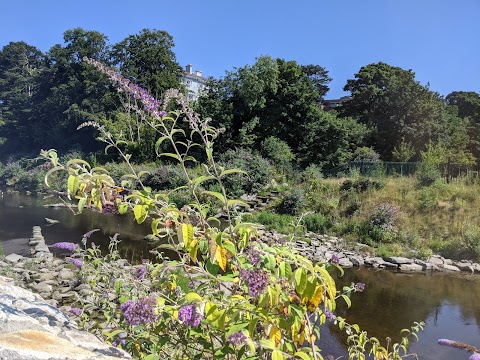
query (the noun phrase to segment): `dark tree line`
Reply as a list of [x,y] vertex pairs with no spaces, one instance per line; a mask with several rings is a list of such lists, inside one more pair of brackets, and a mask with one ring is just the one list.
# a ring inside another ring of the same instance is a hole
[[[379,154],[382,160],[415,160],[431,144],[439,144],[450,151],[449,155],[460,161],[471,162],[480,156],[480,93],[455,91],[444,98],[416,80],[414,72],[382,63],[365,65],[343,88],[351,93],[351,100],[334,111],[327,111],[321,106],[331,80],[327,70],[316,64],[301,65],[294,61],[262,56],[253,64],[227,72],[223,78],[209,80],[208,89],[195,105],[197,111],[212,118],[214,125],[225,128],[225,132],[216,142],[220,151],[237,148],[250,148],[282,163],[281,154],[302,166],[314,164],[324,167],[332,167],[365,154],[366,148]],[[56,148],[62,151],[76,149],[88,153],[99,149],[90,130],[75,131],[79,124],[90,120],[102,123],[113,131],[123,133],[141,160],[152,160],[155,134],[145,127],[137,128],[138,137],[133,136],[134,118],[125,112],[114,87],[96,71],[82,61],[85,56],[104,62],[158,97],[168,88],[183,89],[181,83],[182,67],[176,62],[173,37],[164,31],[146,29],[115,44],[110,44],[106,36],[98,32],[76,28],[64,32],[64,43],[55,45],[46,53],[24,42],[12,42],[0,49],[0,152],[2,156],[37,153],[40,148]]]

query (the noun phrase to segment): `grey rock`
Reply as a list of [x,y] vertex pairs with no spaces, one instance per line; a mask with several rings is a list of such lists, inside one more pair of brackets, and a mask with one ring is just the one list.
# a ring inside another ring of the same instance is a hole
[[399,265],[402,264],[412,264],[414,261],[411,259],[410,259],[403,257],[389,257],[385,259],[388,262]]
[[364,259],[364,261],[365,265],[370,266],[377,266],[377,267],[384,262],[383,258],[379,257],[368,257]]
[[445,264],[443,264],[442,268],[449,271],[453,271],[458,272],[461,270],[459,268],[453,265]]
[[415,259],[415,264],[421,265],[424,271],[438,271],[441,269],[436,265],[419,259]]
[[59,280],[72,280],[76,278],[76,274],[72,271],[68,269],[64,268],[59,272],[57,277],[58,277]]
[[41,282],[32,286],[37,292],[42,293],[51,293],[53,290],[53,286],[44,281],[42,282]]
[[386,261],[383,262],[383,263],[379,265],[379,267],[384,268],[388,268],[395,269],[399,268],[399,264],[394,263]]
[[442,257],[438,256],[431,256],[427,261],[427,262],[438,266],[442,266],[444,263],[444,261]]
[[348,268],[353,267],[354,264],[347,258],[344,257],[339,260],[339,265],[344,268]]
[[5,257],[6,262],[9,263],[14,264],[25,259],[23,256],[14,253]]
[[454,264],[453,265],[457,267],[462,271],[474,273],[475,270],[471,262],[465,262],[461,261],[463,262],[454,262]]
[[421,271],[423,270],[423,266],[418,264],[413,264],[414,263],[410,264],[401,264],[399,265],[399,269],[402,271]]
[[356,266],[362,266],[364,265],[364,261],[362,257],[358,256],[353,256],[349,258],[353,265]]

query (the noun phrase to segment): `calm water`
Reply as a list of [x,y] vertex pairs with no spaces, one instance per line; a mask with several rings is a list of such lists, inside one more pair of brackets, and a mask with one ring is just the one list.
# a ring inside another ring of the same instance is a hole
[[[62,202],[57,196],[45,198],[41,195],[37,196],[18,193],[7,193],[3,191],[0,195],[0,236],[5,254],[14,252],[24,255],[29,253],[28,239],[32,233],[32,227],[36,225],[41,226],[43,235],[47,244],[63,241],[80,243],[83,234],[93,229],[100,229],[89,238],[103,250],[107,251],[110,238],[116,233],[120,234],[118,238],[122,240],[118,248],[127,259],[138,261],[143,258],[150,258],[149,250],[155,247],[142,239],[150,232],[150,225],[146,224],[141,226],[136,223],[132,216],[108,215],[101,215],[97,212],[86,210],[81,215],[74,215],[70,209],[63,207],[54,208],[50,207],[44,207],[45,204],[57,204]],[[61,222],[56,224],[48,225],[45,218],[55,219]]]
[[[390,336],[394,341],[398,341],[401,328],[410,328],[414,321],[423,321],[427,324],[425,330],[419,334],[420,340],[412,345],[410,350],[417,353],[420,359],[431,360],[466,360],[470,356],[466,352],[439,346],[436,341],[440,338],[447,338],[465,342],[480,348],[480,275],[450,274],[410,274],[362,268],[347,270],[344,276],[337,279],[339,287],[352,283],[362,282],[366,284],[365,292],[353,294],[351,308],[347,309],[339,303],[339,312],[351,323],[357,323],[372,336],[384,340],[385,336]],[[96,213],[88,211],[76,216],[67,208],[43,208],[44,202],[55,203],[61,202],[56,198],[42,199],[42,197],[3,193],[0,197],[0,239],[7,254],[13,251],[28,253],[27,241],[34,225],[40,225],[48,245],[58,241],[79,241],[84,233],[95,228],[102,229],[91,237],[94,242],[106,248],[110,236],[120,232],[121,248],[128,258],[140,259],[149,257],[149,251],[153,246],[142,240],[145,235],[149,233],[149,226],[138,226],[132,216],[100,216]],[[322,335],[320,343],[325,355],[331,354],[335,357],[345,355],[346,336],[331,326]],[[60,220],[59,224],[47,226],[44,217]]]

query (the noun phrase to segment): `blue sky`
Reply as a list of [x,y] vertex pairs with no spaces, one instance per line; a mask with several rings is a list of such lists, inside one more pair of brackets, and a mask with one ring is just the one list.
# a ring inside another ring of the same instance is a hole
[[0,48],[12,41],[24,41],[45,51],[57,43],[63,43],[62,35],[65,30],[76,27],[103,32],[112,44],[145,28],[165,30],[174,37],[177,60],[182,66],[192,62],[194,69],[201,69],[206,76],[222,77],[227,70],[254,63],[257,56],[268,55],[296,61],[301,64],[316,64],[325,67],[333,79],[327,99],[344,95],[342,87],[362,66],[380,61],[414,71],[421,84],[430,83],[431,89],[445,95],[455,90],[480,92],[480,0],[282,0],[222,0],[198,1],[128,0],[84,0],[80,1],[62,0],[2,0],[0,4]]

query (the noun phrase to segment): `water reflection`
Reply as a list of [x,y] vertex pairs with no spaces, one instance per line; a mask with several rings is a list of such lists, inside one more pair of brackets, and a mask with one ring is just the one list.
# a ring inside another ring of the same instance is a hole
[[[138,261],[144,258],[149,258],[153,256],[148,252],[155,246],[142,240],[151,231],[148,223],[139,226],[131,216],[109,215],[101,215],[94,211],[86,210],[80,215],[74,215],[70,209],[63,207],[56,208],[44,207],[45,204],[52,204],[60,202],[58,198],[50,197],[46,199],[42,196],[27,195],[19,193],[5,193],[0,198],[0,240],[3,244],[5,254],[14,252],[26,255],[29,251],[28,239],[31,235],[32,227],[37,225],[41,227],[47,244],[52,244],[59,241],[80,242],[83,234],[93,229],[98,228],[102,230],[93,234],[89,240],[100,246],[102,250],[106,251],[111,238],[117,232],[122,240],[118,248],[127,259]],[[59,224],[47,225],[45,218],[57,219]]]
[[[459,275],[434,273],[410,274],[362,268],[346,270],[345,277],[337,279],[339,287],[353,283],[362,282],[366,284],[365,292],[352,294],[352,307],[348,310],[340,301],[338,311],[343,316],[351,323],[356,323],[370,335],[377,337],[383,341],[387,335],[398,342],[401,329],[410,327],[414,321],[425,321],[426,329],[420,333],[420,341],[412,345],[410,350],[417,353],[420,359],[432,359],[445,360],[468,359],[468,354],[462,351],[439,346],[436,341],[440,338],[448,338],[468,343],[476,346],[480,346],[480,277],[476,275]],[[345,355],[346,343],[346,335],[332,328],[325,335],[325,354],[331,353],[336,356]]]

